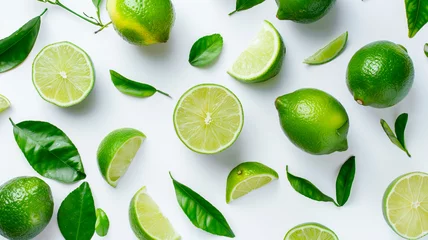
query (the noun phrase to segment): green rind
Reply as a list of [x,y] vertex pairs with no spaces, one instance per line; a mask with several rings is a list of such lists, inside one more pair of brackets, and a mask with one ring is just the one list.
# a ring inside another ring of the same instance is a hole
[[[327,45],[321,49],[316,52],[315,54],[304,60],[304,63],[311,65],[318,65],[323,64],[329,62],[333,60],[343,52],[347,43],[348,37],[348,32],[345,32],[345,33],[341,35],[337,38],[332,41]],[[342,44],[337,48],[334,51],[329,57],[322,59],[320,59],[320,55],[322,55],[326,52],[333,49],[332,47],[334,47],[337,42],[341,42]]]
[[280,20],[290,20],[299,23],[312,23],[317,21],[324,17],[331,9],[335,5],[336,0],[322,0],[324,1],[316,0],[275,0],[278,6],[277,17]]
[[332,230],[325,226],[318,223],[312,222],[308,222],[310,223],[305,223],[298,225],[294,227],[288,231],[284,238],[284,240],[288,240],[287,237],[295,230],[303,228],[310,226],[312,226],[319,229],[322,229],[323,231],[331,233],[332,236],[336,238],[334,239],[337,240],[339,239],[335,233]]

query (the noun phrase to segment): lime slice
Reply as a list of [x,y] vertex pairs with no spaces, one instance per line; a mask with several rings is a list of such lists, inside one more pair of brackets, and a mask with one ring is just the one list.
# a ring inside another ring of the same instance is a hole
[[181,141],[190,149],[196,152],[204,154],[214,154],[223,151],[232,145],[238,137],[243,127],[244,121],[244,115],[242,106],[238,98],[229,90],[222,86],[214,84],[201,84],[190,89],[180,98],[175,109],[173,119],[176,132]]
[[97,157],[100,170],[104,178],[110,186],[116,187],[119,180],[126,172],[129,166],[133,160],[142,143],[146,137],[143,133],[135,129],[129,128],[122,128],[124,129],[119,129],[112,132],[103,139],[98,149]]
[[418,239],[428,234],[428,174],[419,172],[414,172],[399,177],[390,184],[385,193],[383,200],[383,213],[386,220],[389,225],[397,234],[406,239]]
[[316,52],[315,54],[304,60],[304,63],[311,65],[318,65],[326,63],[331,61],[337,57],[344,49],[346,45],[348,38],[348,32],[345,32],[337,38],[321,49]]
[[238,58],[228,71],[228,74],[238,80],[248,83],[252,83],[265,81],[277,75],[280,71],[285,54],[286,49],[280,34],[271,23],[265,20],[262,30],[259,32],[257,37],[243,53]]
[[69,107],[77,104],[83,101],[89,94],[93,88],[95,80],[95,75],[90,57],[81,49],[75,45],[69,42],[59,42],[47,46],[41,50],[34,60],[32,73],[33,83],[40,96],[47,101],[61,107]]
[[180,235],[176,232],[167,218],[163,216],[158,206],[148,194],[145,187],[143,187],[135,194],[131,202],[129,210],[129,216],[131,227],[138,239],[147,240],[176,240],[180,239]]
[[333,231],[326,227],[320,224],[316,223],[306,223],[297,226],[288,231],[288,232],[284,238],[284,240],[338,240],[337,236]]
[[278,174],[272,169],[260,163],[256,162],[246,162],[240,164],[231,171],[229,175],[227,180],[226,197],[226,202],[228,203],[247,194],[252,191],[261,187],[269,183],[273,180],[278,179]]
[[10,107],[10,101],[4,96],[0,94],[0,113],[4,111]]

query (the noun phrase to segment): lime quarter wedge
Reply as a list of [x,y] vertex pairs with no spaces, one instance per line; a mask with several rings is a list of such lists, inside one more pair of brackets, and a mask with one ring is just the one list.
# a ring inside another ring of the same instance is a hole
[[98,149],[97,157],[100,171],[107,183],[114,187],[116,187],[119,180],[126,172],[129,166],[133,160],[142,143],[146,137],[143,133],[135,129],[129,128],[122,128],[112,132],[103,139]]
[[297,226],[293,228],[288,232],[284,238],[284,240],[338,240],[337,236],[333,231],[326,227],[320,224],[316,223],[306,223]]
[[318,65],[326,63],[331,61],[337,57],[344,49],[346,45],[348,38],[348,32],[345,32],[337,38],[308,58],[304,60],[304,63],[311,65]]
[[10,101],[4,96],[0,94],[0,113],[4,111],[10,107]]
[[148,194],[146,189],[147,188],[143,187],[135,194],[131,202],[129,210],[129,216],[131,227],[138,239],[143,240],[176,240],[180,239],[180,235],[176,232],[167,218],[163,216],[158,206]]
[[69,42],[59,42],[47,46],[37,55],[33,63],[32,74],[33,83],[40,96],[45,100],[60,107],[69,107],[77,104],[83,101],[89,94],[93,88],[95,80],[95,75],[92,63],[89,56],[81,49],[75,45]]
[[272,169],[260,163],[256,162],[246,162],[240,164],[231,171],[229,175],[227,180],[226,195],[226,202],[229,203],[234,200],[243,196],[254,190],[259,188],[269,183],[273,180],[278,179],[278,174]]
[[275,76],[280,72],[285,54],[286,49],[281,36],[279,33],[271,23],[265,20],[262,30],[259,32],[257,37],[243,53],[238,58],[228,71],[228,74],[238,80],[248,83],[262,82],[270,79]]
[[428,234],[428,174],[419,172],[414,172],[399,177],[392,182],[387,189],[384,195],[383,202],[383,213],[386,220],[389,225],[397,234],[406,239],[419,239]]

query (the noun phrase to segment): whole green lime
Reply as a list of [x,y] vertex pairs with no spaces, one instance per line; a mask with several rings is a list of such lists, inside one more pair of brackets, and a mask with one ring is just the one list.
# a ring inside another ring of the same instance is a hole
[[19,177],[11,180],[0,186],[0,235],[12,240],[25,240],[33,238],[43,231],[52,217],[54,204],[53,201],[50,187],[42,180],[36,177]]
[[350,91],[357,103],[367,106],[371,106],[377,108],[384,108],[392,106],[396,104],[405,98],[413,85],[414,77],[414,70],[413,63],[405,48],[400,45],[387,41],[378,41],[369,44],[358,50],[349,62],[347,73],[347,84]]
[[175,20],[175,16],[173,6],[170,0],[107,0],[107,9],[114,27],[116,30],[124,39],[133,44],[140,45],[148,45],[167,42],[173,25]]
[[276,0],[277,6],[278,4],[277,18],[281,20],[291,20],[295,22],[302,23],[311,23],[317,21],[326,15],[334,5],[336,0]]
[[292,143],[306,152],[317,155],[328,154],[338,151],[344,151],[348,149],[347,136],[349,128],[349,119],[346,111],[339,101],[330,95],[318,89],[301,89],[277,98],[275,104],[279,114],[280,121],[282,128]]

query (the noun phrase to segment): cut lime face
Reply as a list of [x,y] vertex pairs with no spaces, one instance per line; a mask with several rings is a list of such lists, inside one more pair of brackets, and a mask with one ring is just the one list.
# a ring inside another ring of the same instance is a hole
[[4,96],[0,94],[0,113],[4,111],[10,107],[10,101]]
[[247,83],[251,83],[265,81],[277,75],[280,71],[285,53],[285,47],[280,34],[270,22],[264,21],[263,29],[259,32],[257,37],[243,53],[238,58],[228,71],[228,74],[236,79]]
[[337,57],[344,49],[346,45],[348,38],[348,32],[345,32],[337,38],[321,49],[316,52],[315,54],[304,60],[304,63],[311,65],[317,65],[326,63],[331,61]]
[[75,45],[69,42],[59,42],[47,46],[41,50],[34,60],[32,73],[33,83],[40,96],[47,101],[61,107],[69,107],[77,104],[83,101],[89,94],[93,88],[95,80],[95,75],[92,63],[88,55],[81,49]]
[[389,225],[397,234],[406,239],[418,239],[428,234],[428,173],[413,172],[400,177],[393,181],[387,189],[384,196],[383,203],[383,211],[385,219]]
[[288,232],[284,238],[284,240],[338,240],[337,236],[333,231],[326,227],[320,224],[316,223],[306,223],[297,226],[293,228]]
[[158,206],[148,194],[146,188],[142,187],[133,197],[129,210],[130,223],[133,230],[138,239],[151,240],[176,240],[180,239],[180,235],[176,232],[171,224],[167,218],[163,216]]
[[244,121],[244,116],[243,109],[239,100],[230,90],[222,86],[214,84],[202,84],[194,87],[187,91],[179,100],[175,109],[173,119],[176,132],[181,141],[190,149],[196,152],[204,154],[214,154],[223,151],[232,145],[238,137],[243,127]]
[[273,180],[278,179],[278,174],[272,169],[260,163],[256,162],[247,162],[240,164],[231,171],[229,175],[227,180],[226,197],[226,202],[228,203],[247,194],[252,191],[261,187],[269,183]]

